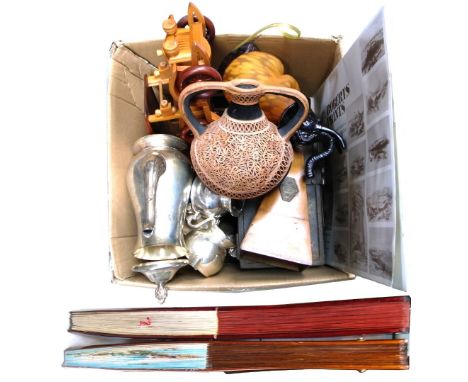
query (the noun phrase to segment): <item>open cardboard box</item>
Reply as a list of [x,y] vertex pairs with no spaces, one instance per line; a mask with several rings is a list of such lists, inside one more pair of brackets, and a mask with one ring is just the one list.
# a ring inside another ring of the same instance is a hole
[[[132,43],[114,43],[111,50],[112,59],[109,83],[109,137],[108,144],[109,156],[110,254],[114,282],[128,285],[154,287],[145,277],[132,271],[132,266],[139,261],[132,256],[137,235],[135,219],[126,184],[127,170],[132,159],[132,147],[135,141],[146,134],[144,122],[143,78],[145,74],[151,74],[161,59],[157,54],[157,49],[161,48],[162,41],[148,41]],[[341,271],[328,265],[308,268],[301,272],[296,272],[278,269],[241,270],[232,264],[227,264],[220,273],[212,277],[206,278],[188,267],[180,271],[172,281],[167,284],[168,289],[181,290],[237,291],[255,290],[307,285],[327,282],[347,280],[354,278],[353,274]],[[297,79],[304,94],[311,96],[317,91],[341,58],[339,40],[327,39],[304,38],[293,40],[277,37],[260,37],[256,42],[260,49],[278,56],[283,62],[287,72]],[[212,50],[212,65],[216,68],[221,59],[247,36],[223,35],[216,37]]]
[[[137,139],[146,134],[143,109],[143,76],[153,72],[161,58],[157,56],[157,50],[161,47],[162,41],[137,42],[139,43],[114,44],[112,48],[112,59],[109,86],[109,171],[110,201],[110,254],[114,281],[131,285],[146,286],[155,286],[142,275],[132,272],[131,267],[139,261],[132,256],[136,239],[136,223],[126,184],[127,171],[132,157],[132,146]],[[299,273],[280,269],[248,270],[240,270],[228,263],[219,274],[209,278],[205,278],[197,272],[188,268],[181,270],[173,280],[166,286],[170,289],[187,290],[221,290],[238,291],[304,285],[350,279],[352,275],[327,266],[311,267]],[[261,50],[272,53],[281,58],[288,73],[295,77],[301,85],[301,89],[307,96],[315,93],[341,57],[339,43],[335,40],[306,38],[291,40],[280,37],[261,37],[256,42]],[[222,58],[247,36],[224,35],[216,37],[213,47],[212,65],[216,67]]]

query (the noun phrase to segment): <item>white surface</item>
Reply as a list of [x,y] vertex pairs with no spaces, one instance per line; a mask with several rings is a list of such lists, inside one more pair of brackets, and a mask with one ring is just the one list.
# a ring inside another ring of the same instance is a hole
[[[159,22],[171,12],[178,18],[185,13],[187,1],[153,1],[75,2],[18,2],[0,5],[0,35],[2,40],[0,101],[2,134],[0,156],[2,183],[0,210],[3,265],[2,286],[2,374],[15,376],[15,380],[40,377],[71,381],[112,379],[116,381],[162,379],[172,381],[188,378],[192,381],[238,380],[249,381],[268,381],[272,378],[330,381],[414,381],[443,378],[452,381],[463,379],[466,350],[462,346],[466,340],[464,298],[466,268],[466,163],[466,80],[459,74],[467,68],[464,48],[466,32],[465,12],[450,2],[404,2],[389,5],[387,12],[390,57],[394,88],[405,252],[407,257],[409,293],[412,297],[411,368],[408,372],[372,371],[366,372],[317,370],[226,375],[218,373],[139,373],[68,369],[61,368],[64,348],[92,340],[67,333],[69,309],[150,306],[155,305],[152,290],[118,286],[110,283],[107,254],[106,113],[106,82],[109,59],[108,49],[112,40],[142,40],[163,37]],[[269,2],[237,1],[228,2],[196,0],[198,7],[214,21],[219,34],[228,32],[251,33],[266,24],[277,21],[293,23],[307,36],[325,37],[342,34],[346,44],[350,44],[383,4],[378,1]],[[393,290],[364,280],[245,294],[189,293],[171,292],[166,305],[190,305],[277,303],[348,298],[394,294]]]

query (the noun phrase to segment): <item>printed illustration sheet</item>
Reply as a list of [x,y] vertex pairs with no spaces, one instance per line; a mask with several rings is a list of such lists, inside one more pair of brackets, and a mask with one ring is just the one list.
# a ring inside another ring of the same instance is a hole
[[383,10],[373,21],[360,36],[327,79],[314,97],[315,109],[324,124],[341,133],[347,142],[348,148],[343,154],[335,153],[332,159],[332,182],[333,197],[329,219],[325,221],[325,249],[328,264],[375,281],[402,289],[400,253],[396,254],[397,242],[397,199],[395,150],[391,84],[389,72]]

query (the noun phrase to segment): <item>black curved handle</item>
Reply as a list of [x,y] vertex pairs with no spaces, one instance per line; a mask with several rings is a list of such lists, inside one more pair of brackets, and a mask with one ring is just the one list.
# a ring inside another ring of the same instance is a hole
[[342,136],[336,131],[322,125],[320,121],[313,111],[309,110],[308,117],[304,121],[300,129],[296,133],[294,137],[295,144],[307,145],[314,141],[317,135],[323,133],[333,137],[335,146],[338,152],[341,153],[346,150],[347,146],[346,142]]
[[316,125],[315,129],[318,133],[322,133],[331,137],[332,137],[335,146],[337,150],[340,154],[347,148],[347,145],[343,137],[337,132],[336,131],[324,126],[320,125]]
[[318,141],[326,140],[328,145],[325,150],[310,157],[306,160],[305,171],[306,178],[310,179],[315,177],[314,168],[319,160],[320,161],[331,155],[335,147],[340,154],[346,149],[346,143],[344,139],[340,134],[333,130],[320,124],[321,122],[312,110],[310,110],[307,119],[302,124],[301,128],[297,131],[292,140],[294,144],[306,146]]
[[315,155],[313,155],[306,160],[305,169],[305,174],[308,179],[314,178],[315,173],[314,172],[314,168],[317,162],[331,155],[335,147],[334,138],[330,135],[326,133],[320,133],[320,138],[327,138],[328,142],[328,146],[325,151],[323,151]]

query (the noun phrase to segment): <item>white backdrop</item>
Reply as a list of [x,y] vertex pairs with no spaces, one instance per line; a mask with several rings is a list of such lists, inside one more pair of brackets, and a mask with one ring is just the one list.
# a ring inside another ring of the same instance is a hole
[[[0,96],[1,140],[0,161],[2,181],[0,204],[2,272],[1,282],[2,310],[0,317],[3,333],[1,347],[2,375],[12,374],[20,380],[39,376],[70,381],[113,379],[117,381],[163,379],[173,381],[189,377],[193,381],[237,380],[248,381],[266,381],[272,378],[331,381],[412,381],[443,377],[452,381],[463,379],[466,334],[462,331],[466,320],[465,280],[467,251],[466,158],[464,144],[468,127],[465,120],[466,78],[459,73],[467,67],[464,49],[466,31],[464,14],[453,2],[388,2],[387,13],[390,64],[393,75],[394,96],[405,253],[407,257],[409,293],[412,297],[411,368],[408,372],[372,371],[365,373],[320,370],[252,373],[233,375],[214,373],[137,373],[61,368],[63,350],[68,346],[95,342],[90,338],[68,334],[68,311],[72,309],[150,306],[156,305],[152,290],[111,285],[107,253],[106,92],[109,58],[108,50],[113,40],[133,41],[163,38],[160,22],[172,12],[177,18],[185,14],[188,1],[153,1],[16,2],[12,5],[0,4]],[[349,46],[381,7],[383,1],[300,1],[270,2],[197,0],[196,5],[215,22],[217,33],[251,33],[261,26],[274,22],[286,22],[299,26],[304,36],[321,37],[343,34],[345,47]],[[194,305],[280,303],[390,295],[398,292],[374,283],[359,279],[351,282],[241,294],[170,292],[165,306]]]

